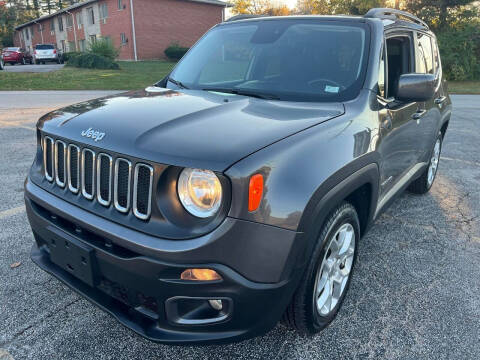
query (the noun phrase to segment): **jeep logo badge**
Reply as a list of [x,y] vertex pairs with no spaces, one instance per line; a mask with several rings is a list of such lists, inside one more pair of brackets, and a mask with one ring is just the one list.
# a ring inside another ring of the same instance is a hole
[[105,133],[97,130],[93,130],[91,127],[81,132],[81,136],[84,137],[91,138],[96,142],[101,140],[105,137]]

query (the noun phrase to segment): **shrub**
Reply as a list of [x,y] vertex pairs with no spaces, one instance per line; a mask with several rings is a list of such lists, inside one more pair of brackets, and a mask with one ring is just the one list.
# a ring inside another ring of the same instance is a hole
[[173,43],[168,47],[166,48],[164,52],[165,54],[169,59],[177,61],[182,58],[189,49],[188,47],[183,47],[181,46],[177,43]]
[[72,66],[81,68],[100,69],[119,69],[119,65],[110,59],[103,56],[98,55],[91,53],[82,53],[77,55],[70,58],[67,64],[68,66]]
[[102,56],[109,59],[113,61],[117,58],[119,54],[119,50],[113,46],[113,45],[110,40],[106,39],[99,39],[94,42],[90,43],[88,52],[97,55]]
[[63,59],[66,63],[67,62],[73,58],[82,54],[81,52],[67,52],[63,54]]

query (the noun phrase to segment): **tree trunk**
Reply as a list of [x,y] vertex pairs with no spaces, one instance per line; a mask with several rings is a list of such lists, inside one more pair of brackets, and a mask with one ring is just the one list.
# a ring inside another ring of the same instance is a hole
[[444,29],[447,25],[447,17],[448,11],[447,2],[446,0],[442,0],[440,3],[440,7],[439,24],[440,29]]

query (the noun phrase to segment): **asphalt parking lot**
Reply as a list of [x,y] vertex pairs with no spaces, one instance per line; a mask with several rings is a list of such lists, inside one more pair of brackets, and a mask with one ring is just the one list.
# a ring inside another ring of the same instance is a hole
[[35,73],[50,72],[58,70],[63,68],[65,64],[57,64],[52,62],[52,63],[41,64],[37,65],[34,64],[30,65],[31,64],[26,65],[14,64],[16,65],[5,64],[4,71],[11,72],[18,72]]
[[377,222],[359,244],[359,256],[350,290],[340,313],[332,325],[317,336],[309,338],[302,337],[280,325],[264,336],[231,345],[194,347],[188,346],[169,346],[152,343],[140,337],[39,269],[28,258],[33,239],[23,206],[23,182],[35,151],[35,120],[49,110],[69,102],[100,96],[103,92],[70,92],[0,93],[0,359],[297,359],[480,359],[480,96],[453,96],[454,111],[445,140],[438,176],[430,193],[423,196],[404,194]]

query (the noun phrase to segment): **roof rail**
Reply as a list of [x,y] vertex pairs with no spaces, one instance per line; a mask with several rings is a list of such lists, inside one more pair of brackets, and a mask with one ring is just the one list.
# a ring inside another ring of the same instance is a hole
[[413,15],[407,12],[395,9],[387,8],[373,8],[368,11],[363,17],[369,18],[392,19],[399,19],[399,17],[403,17],[413,22],[423,26],[428,29],[430,28],[424,21]]
[[249,19],[263,17],[265,17],[265,15],[244,14],[239,14],[239,15],[234,16],[226,20],[225,22],[229,22],[233,21]]

